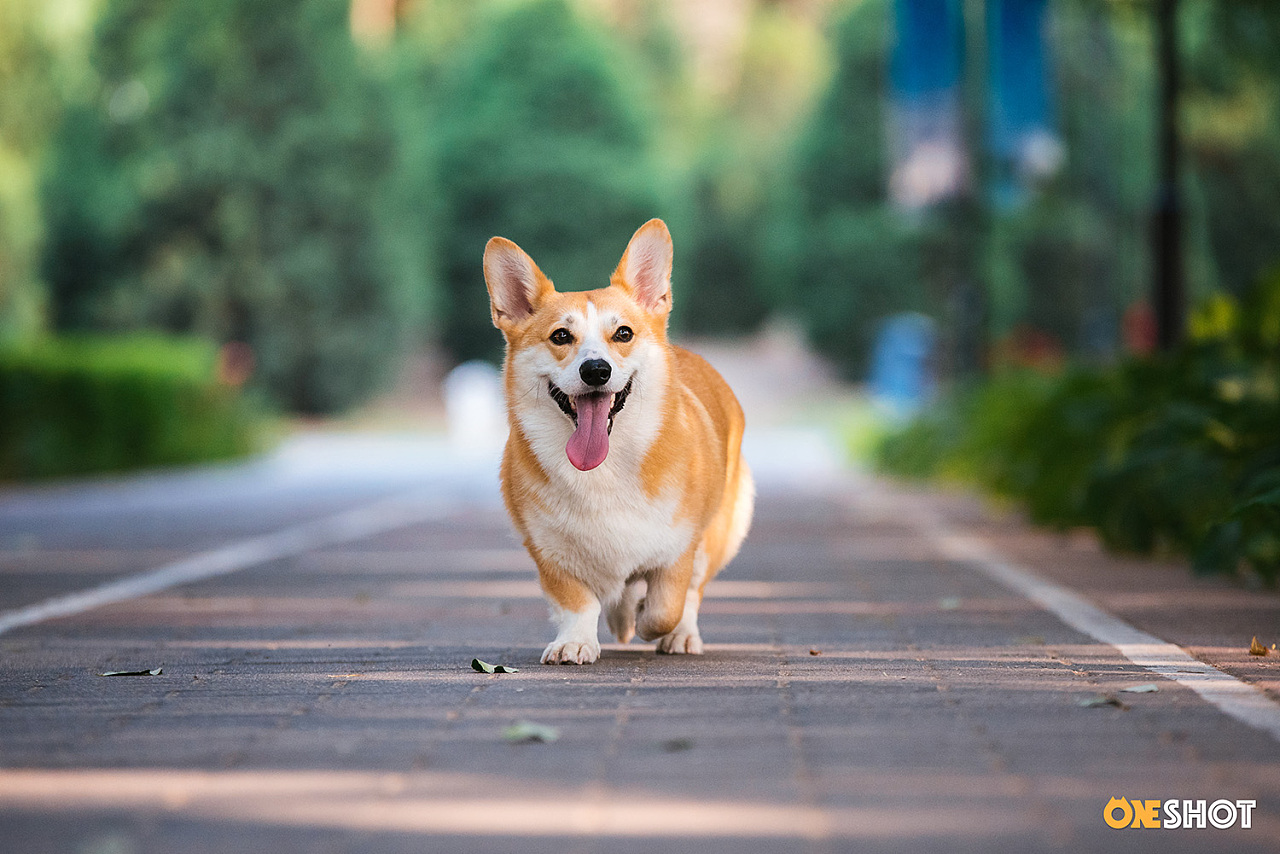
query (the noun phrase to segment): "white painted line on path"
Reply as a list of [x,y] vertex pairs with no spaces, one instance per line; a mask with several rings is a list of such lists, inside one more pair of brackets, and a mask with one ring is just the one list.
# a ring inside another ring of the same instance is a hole
[[937,543],[946,558],[966,563],[1051,612],[1070,627],[1096,640],[1113,646],[1131,662],[1189,688],[1227,715],[1247,725],[1264,731],[1280,742],[1280,706],[1260,689],[1195,658],[1182,648],[1143,631],[1104,611],[1078,594],[1007,561],[982,538],[958,532],[937,516],[932,514],[919,518],[919,528]]
[[358,540],[380,533],[418,523],[442,519],[452,504],[436,496],[430,497],[415,492],[393,497],[325,517],[297,524],[276,532],[239,541],[223,547],[203,552],[86,590],[53,598],[0,614],[0,635],[15,628],[80,613],[103,606],[144,596],[182,584],[227,574],[282,558],[337,544]]

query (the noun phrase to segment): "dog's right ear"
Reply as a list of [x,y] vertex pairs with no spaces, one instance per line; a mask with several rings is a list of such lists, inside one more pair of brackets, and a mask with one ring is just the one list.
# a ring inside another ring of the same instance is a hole
[[513,242],[501,237],[492,237],[485,247],[483,263],[484,274],[490,297],[492,319],[495,326],[505,333],[529,317],[554,290],[551,281],[545,277],[530,257]]
[[672,242],[668,228],[662,220],[655,218],[641,226],[632,237],[610,282],[622,288],[630,294],[644,307],[651,312],[665,316],[671,311]]

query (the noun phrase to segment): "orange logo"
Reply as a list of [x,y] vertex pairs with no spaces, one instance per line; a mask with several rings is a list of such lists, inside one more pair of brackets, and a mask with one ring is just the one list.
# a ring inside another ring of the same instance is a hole
[[1174,799],[1131,799],[1111,797],[1104,809],[1104,820],[1110,828],[1155,828],[1159,829],[1204,828],[1226,829],[1237,825],[1243,829],[1250,829],[1256,800],[1234,800],[1218,799],[1211,803],[1206,800]]

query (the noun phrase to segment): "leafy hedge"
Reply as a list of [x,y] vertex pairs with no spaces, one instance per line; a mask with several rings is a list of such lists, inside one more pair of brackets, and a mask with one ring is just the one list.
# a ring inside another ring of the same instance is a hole
[[1192,341],[1178,351],[1155,358],[1127,360],[1110,368],[1080,367],[1057,377],[1012,372],[958,393],[938,409],[883,441],[877,461],[885,472],[908,476],[959,479],[1024,502],[1035,521],[1058,526],[1092,526],[1112,548],[1143,553],[1170,551],[1192,555],[1197,572],[1231,572],[1248,567],[1273,586],[1280,577],[1280,278],[1278,274],[1239,302],[1218,295],[1198,311],[1192,321]]
[[134,336],[126,338],[87,337],[45,340],[33,346],[0,351],[0,480],[74,475],[229,458],[249,452],[255,444],[257,418],[254,408],[235,388],[219,381],[215,375],[216,351],[210,343],[153,336]]

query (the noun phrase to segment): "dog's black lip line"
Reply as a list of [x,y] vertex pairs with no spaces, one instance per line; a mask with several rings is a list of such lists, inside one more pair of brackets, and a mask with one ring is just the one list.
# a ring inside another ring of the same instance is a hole
[[[573,422],[577,426],[577,415],[570,397],[552,382],[548,380],[548,393],[561,409]],[[631,377],[622,390],[616,394],[609,413],[607,431],[611,432],[615,415],[621,411],[631,390],[634,377]]]

